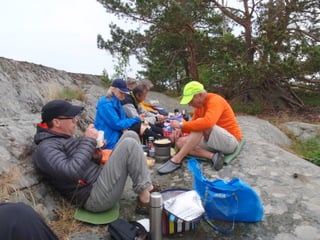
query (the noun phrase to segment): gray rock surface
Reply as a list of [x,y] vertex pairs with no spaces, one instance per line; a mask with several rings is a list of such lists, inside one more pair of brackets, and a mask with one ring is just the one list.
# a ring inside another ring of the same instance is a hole
[[[275,126],[264,120],[249,116],[239,116],[238,120],[242,129],[246,144],[238,157],[231,163],[218,172],[214,171],[208,163],[202,162],[204,174],[210,179],[222,178],[228,180],[235,177],[239,177],[255,189],[261,198],[264,205],[265,215],[262,222],[256,223],[236,223],[234,232],[226,235],[215,232],[203,221],[197,222],[195,231],[171,236],[163,239],[277,239],[308,239],[313,240],[320,239],[320,168],[300,158],[285,150],[290,144],[290,139]],[[56,221],[68,207],[56,193],[42,181],[35,172],[31,162],[31,156],[33,149],[33,137],[36,125],[40,120],[40,110],[44,103],[53,98],[58,91],[64,87],[83,90],[87,100],[78,103],[86,105],[86,111],[82,117],[81,126],[82,130],[94,118],[96,101],[104,94],[105,90],[98,76],[69,73],[29,63],[0,58],[0,98],[1,102],[0,109],[0,201],[23,201],[31,205],[49,221]],[[160,163],[150,169],[154,181],[160,183],[163,189],[180,187],[192,189],[192,177],[184,162],[183,167],[172,174],[160,176],[156,173],[156,168]],[[71,230],[62,239],[110,239],[106,232],[106,226],[95,226],[78,222],[79,226],[77,231]],[[120,211],[121,217],[131,220],[145,218],[134,213],[134,209],[136,198],[130,187],[131,182],[129,180],[120,203]],[[159,99],[161,105],[166,106],[169,112],[176,108],[183,109],[179,104],[178,99],[169,98],[159,93],[150,92],[149,99]],[[298,132],[291,130],[298,136],[303,136],[307,130],[308,135],[318,134],[319,125],[315,125],[302,123],[294,123],[294,128],[300,128]],[[293,126],[288,122],[287,127]]]
[[320,125],[311,124],[307,123],[297,122],[287,122],[282,124],[281,125],[281,126],[288,130],[290,134],[292,134],[298,139],[301,141],[305,141],[309,140],[318,136],[319,138],[320,134]]

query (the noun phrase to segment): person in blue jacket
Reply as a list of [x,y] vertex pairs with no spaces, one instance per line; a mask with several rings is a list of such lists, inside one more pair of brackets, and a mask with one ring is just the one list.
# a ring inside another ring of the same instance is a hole
[[96,108],[96,115],[94,125],[96,129],[104,131],[106,143],[104,147],[106,149],[113,149],[120,138],[124,131],[131,130],[135,131],[142,139],[146,135],[151,136],[149,135],[158,136],[154,133],[149,129],[147,124],[143,124],[144,118],[144,114],[135,117],[129,118],[127,117],[122,105],[121,101],[125,99],[126,94],[130,94],[130,92],[125,81],[122,79],[115,79],[107,91],[107,94],[99,99]]

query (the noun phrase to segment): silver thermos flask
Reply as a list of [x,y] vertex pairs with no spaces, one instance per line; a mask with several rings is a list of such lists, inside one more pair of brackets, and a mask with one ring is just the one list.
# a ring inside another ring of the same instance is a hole
[[162,240],[162,196],[160,192],[153,192],[151,193],[150,202],[150,227],[151,239],[154,240]]

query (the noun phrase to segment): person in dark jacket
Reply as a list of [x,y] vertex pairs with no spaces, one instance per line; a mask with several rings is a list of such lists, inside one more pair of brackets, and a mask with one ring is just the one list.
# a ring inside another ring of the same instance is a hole
[[134,192],[139,195],[137,209],[140,208],[139,204],[148,204],[151,191],[153,187],[143,151],[140,144],[138,135],[132,131],[128,131],[124,133],[105,164],[101,166],[100,162],[101,158],[101,149],[96,148],[97,144],[98,130],[94,128],[93,124],[90,124],[86,130],[83,137],[77,137],[73,136],[75,132],[77,124],[77,116],[83,109],[83,107],[73,105],[69,102],[62,100],[53,100],[45,105],[42,109],[42,123],[37,125],[37,131],[34,137],[34,141],[37,146],[33,155],[33,162],[36,168],[50,184],[71,202],[88,210],[94,212],[100,212],[110,209],[114,204],[120,200],[128,176],[132,178]]
[[58,240],[58,238],[55,234],[49,227],[40,215],[31,207],[22,202],[15,203],[13,202],[8,202],[4,203],[0,203],[0,238],[6,240],[27,240],[31,239],[36,240]]
[[149,89],[148,84],[143,81],[140,81],[142,82],[138,84],[131,90],[130,94],[125,95],[125,98],[121,101],[122,105],[127,117],[129,118],[133,118],[142,115],[144,115],[144,122],[149,125],[151,131],[157,134],[156,139],[161,138],[162,136],[162,129],[164,126],[165,117],[163,115],[154,113],[146,110],[142,107],[140,103],[142,103],[146,98],[149,91]]

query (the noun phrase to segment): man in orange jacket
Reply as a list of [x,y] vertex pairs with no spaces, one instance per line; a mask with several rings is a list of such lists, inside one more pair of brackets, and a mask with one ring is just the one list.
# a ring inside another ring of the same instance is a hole
[[[230,105],[224,98],[217,94],[207,92],[199,81],[191,81],[184,87],[182,100],[181,100],[180,104],[187,104],[195,109],[191,120],[186,122],[174,120],[170,121],[170,125],[175,131],[175,145],[179,150],[177,154],[157,169],[159,174],[166,174],[174,171],[181,167],[181,163],[185,156],[188,154],[195,156],[209,159],[212,161],[214,169],[218,171],[223,167],[224,154],[229,154],[235,151],[242,138],[242,134],[234,113]],[[182,133],[190,133],[186,136],[182,137]]]

